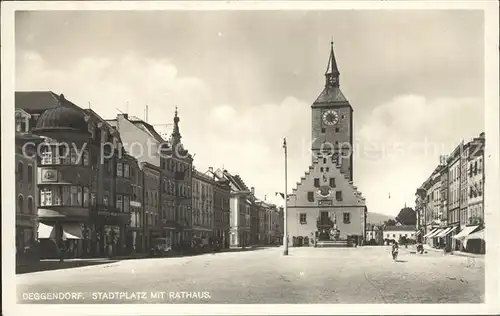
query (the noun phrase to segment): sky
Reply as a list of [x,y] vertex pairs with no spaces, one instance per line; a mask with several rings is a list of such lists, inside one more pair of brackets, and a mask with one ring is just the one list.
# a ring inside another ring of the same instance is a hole
[[388,11],[326,11],[62,11],[16,12],[16,91],[49,90],[64,96],[84,109],[90,107],[106,119],[115,117],[120,111],[142,118],[148,104],[148,121],[160,132],[168,132],[177,105],[183,144],[194,156],[194,164],[198,170],[223,167],[232,173],[241,175],[248,187],[254,187],[258,198],[282,205],[275,192],[284,192],[284,156],[281,139],[288,137],[288,193],[310,165],[311,105],[322,90],[332,38],[340,74],[340,87],[354,109],[354,182],[366,199],[368,211],[396,216],[404,205],[414,206],[416,190],[438,165],[440,154],[449,154],[464,138],[466,142],[484,131],[484,27],[482,11]]

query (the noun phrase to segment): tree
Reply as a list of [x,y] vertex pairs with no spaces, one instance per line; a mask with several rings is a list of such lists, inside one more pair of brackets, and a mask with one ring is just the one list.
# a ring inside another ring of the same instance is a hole
[[396,221],[392,219],[390,219],[384,222],[385,227],[386,226],[394,226],[396,225]]
[[396,221],[404,225],[416,225],[417,219],[416,213],[413,209],[409,207],[404,207],[400,212],[396,218]]

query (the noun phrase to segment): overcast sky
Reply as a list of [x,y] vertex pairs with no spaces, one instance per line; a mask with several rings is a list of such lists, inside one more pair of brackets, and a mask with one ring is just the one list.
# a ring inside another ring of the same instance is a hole
[[324,86],[324,73],[328,59],[330,40],[334,38],[337,61],[341,74],[341,88],[354,109],[355,138],[358,145],[354,165],[354,183],[366,198],[369,211],[396,215],[404,205],[414,206],[414,192],[438,164],[440,153],[449,153],[463,139],[468,140],[484,131],[484,29],[482,11],[283,11],[115,12],[56,11],[52,12],[16,12],[16,90],[50,90],[85,108],[89,105],[104,118],[115,118],[118,108],[122,111],[143,118],[145,105],[149,104],[149,122],[153,124],[171,123],[175,106],[179,106],[180,128],[185,147],[195,154],[195,166],[201,170],[222,167],[241,175],[249,187],[254,186],[258,197],[278,202],[273,192],[283,191],[283,162],[282,137],[287,136],[289,148],[288,188],[289,192],[308,168],[310,161],[310,106]]

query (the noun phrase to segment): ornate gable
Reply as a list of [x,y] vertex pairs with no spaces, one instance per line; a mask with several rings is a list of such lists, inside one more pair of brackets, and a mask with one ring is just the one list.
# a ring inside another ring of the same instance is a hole
[[289,197],[289,206],[299,207],[306,206],[328,206],[332,207],[359,206],[366,206],[365,199],[357,188],[349,179],[349,175],[341,171],[337,166],[337,162],[330,157],[328,158],[322,158],[315,160],[293,190],[293,192]]

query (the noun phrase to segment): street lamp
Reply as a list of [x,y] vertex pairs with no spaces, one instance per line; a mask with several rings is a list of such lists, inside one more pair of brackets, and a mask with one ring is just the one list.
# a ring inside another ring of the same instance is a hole
[[285,157],[285,179],[284,198],[285,202],[284,207],[284,237],[283,235],[284,250],[283,255],[286,256],[288,255],[288,242],[287,221],[287,149],[286,138],[284,138],[283,141],[283,145]]

